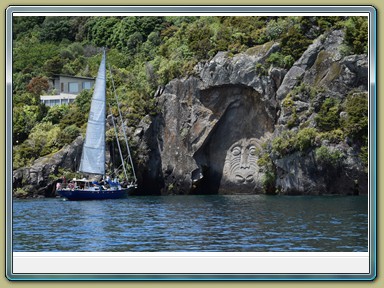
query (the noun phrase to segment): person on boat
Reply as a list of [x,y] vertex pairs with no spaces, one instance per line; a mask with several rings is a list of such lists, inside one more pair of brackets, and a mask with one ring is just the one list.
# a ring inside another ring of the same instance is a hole
[[68,185],[69,190],[70,189],[74,189],[74,185],[75,186],[72,180]]

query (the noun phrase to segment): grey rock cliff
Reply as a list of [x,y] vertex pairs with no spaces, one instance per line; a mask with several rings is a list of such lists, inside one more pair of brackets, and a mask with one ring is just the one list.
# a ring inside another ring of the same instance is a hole
[[[351,91],[367,92],[367,55],[354,55],[343,57],[340,48],[344,36],[342,31],[333,31],[330,35],[318,37],[288,71],[281,68],[271,67],[266,75],[260,75],[256,68],[258,63],[265,66],[265,59],[272,53],[278,51],[280,45],[268,43],[232,57],[227,53],[221,51],[210,61],[196,66],[196,75],[182,79],[175,79],[168,84],[158,99],[158,105],[162,108],[161,113],[151,123],[158,128],[151,137],[156,140],[154,145],[147,143],[150,151],[156,151],[146,162],[152,170],[157,170],[156,177],[149,176],[144,182],[156,181],[161,194],[205,194],[266,193],[267,168],[261,166],[259,159],[273,139],[280,136],[282,132],[289,130],[296,134],[302,127],[316,127],[315,116],[323,100],[328,97],[344,100]],[[338,149],[343,156],[338,165],[330,166],[315,160],[315,147],[281,156],[271,154],[271,167],[274,178],[268,189],[271,193],[316,195],[325,194],[367,194],[367,174],[356,150],[345,142],[324,144],[331,150]],[[297,119],[291,123],[293,112],[282,104],[292,91],[303,85],[317,89],[318,93],[297,93],[292,102]]]

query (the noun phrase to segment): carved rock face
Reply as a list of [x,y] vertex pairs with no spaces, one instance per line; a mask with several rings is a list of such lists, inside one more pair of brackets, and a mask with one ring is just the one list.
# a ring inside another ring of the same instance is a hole
[[227,153],[223,170],[223,177],[227,181],[239,184],[249,184],[255,181],[255,176],[258,172],[259,168],[257,164],[257,144],[256,139],[242,139],[234,143],[227,152]]

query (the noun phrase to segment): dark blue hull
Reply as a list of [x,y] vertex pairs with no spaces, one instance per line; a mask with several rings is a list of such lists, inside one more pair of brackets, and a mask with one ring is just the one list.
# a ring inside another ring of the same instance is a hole
[[68,190],[70,189],[57,190],[57,192],[61,197],[65,198],[70,201],[89,200],[98,200],[113,199],[117,199],[124,198],[134,191],[135,187],[128,187],[130,188],[125,188],[114,190],[89,190],[85,189],[83,190],[79,189]]

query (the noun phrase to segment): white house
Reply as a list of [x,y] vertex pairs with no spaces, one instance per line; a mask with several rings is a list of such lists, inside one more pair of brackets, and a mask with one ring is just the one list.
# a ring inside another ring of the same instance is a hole
[[73,102],[77,95],[81,93],[81,91],[91,89],[95,82],[95,78],[63,75],[55,75],[53,78],[49,79],[50,91],[55,93],[52,95],[41,95],[40,98],[41,102],[48,106],[52,106],[56,105],[67,104]]

